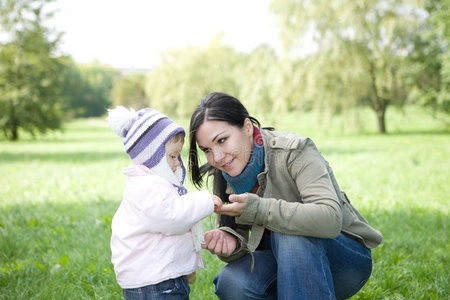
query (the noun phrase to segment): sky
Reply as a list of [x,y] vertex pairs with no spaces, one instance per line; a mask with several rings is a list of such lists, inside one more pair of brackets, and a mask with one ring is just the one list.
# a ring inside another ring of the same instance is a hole
[[206,46],[211,38],[220,33],[225,33],[224,42],[238,51],[249,52],[263,44],[268,44],[277,50],[281,49],[275,17],[268,12],[269,0],[57,0],[50,8],[55,8],[55,15],[50,23],[57,31],[65,33],[60,48],[64,54],[69,54],[77,63],[87,63],[95,60],[114,67],[130,69],[151,68],[158,65],[160,54],[170,50],[184,48],[188,46]]

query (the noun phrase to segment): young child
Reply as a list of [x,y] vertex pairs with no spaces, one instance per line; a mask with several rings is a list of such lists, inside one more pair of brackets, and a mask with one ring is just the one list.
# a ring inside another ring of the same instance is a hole
[[199,268],[204,268],[200,254],[203,232],[200,221],[222,205],[221,199],[205,190],[188,194],[183,185],[185,177],[185,169],[180,156],[184,141],[185,132],[183,128],[167,117],[154,109],[146,108],[137,112],[120,106],[108,111],[108,122],[113,131],[122,138],[126,152],[134,164],[124,169],[123,173],[128,176],[123,199],[113,218],[111,243],[112,259],[117,281],[122,288],[125,299],[189,299],[190,288],[187,275],[192,274]]

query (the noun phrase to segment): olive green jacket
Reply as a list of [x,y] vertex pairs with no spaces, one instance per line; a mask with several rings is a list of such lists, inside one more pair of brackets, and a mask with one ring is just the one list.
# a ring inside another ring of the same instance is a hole
[[[342,232],[360,241],[368,248],[374,248],[382,242],[382,234],[368,225],[366,221],[352,205],[345,194],[340,189],[331,168],[311,139],[299,136],[293,133],[285,133],[261,129],[263,139],[265,155],[264,164],[264,171],[258,175],[259,187],[256,194],[248,194],[248,203],[242,215],[236,218],[237,228],[234,230],[228,227],[219,227],[223,230],[232,234],[238,238],[240,247],[229,256],[220,258],[227,262],[233,261],[248,252],[252,253],[259,245],[265,228],[275,232],[293,235],[299,235],[320,238],[335,238]],[[228,186],[227,193],[232,194],[232,189]]]

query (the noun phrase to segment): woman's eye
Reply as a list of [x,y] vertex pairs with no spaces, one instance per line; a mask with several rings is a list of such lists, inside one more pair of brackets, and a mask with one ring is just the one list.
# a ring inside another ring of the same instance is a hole
[[222,138],[218,140],[218,143],[221,144],[225,142],[226,140],[226,138]]

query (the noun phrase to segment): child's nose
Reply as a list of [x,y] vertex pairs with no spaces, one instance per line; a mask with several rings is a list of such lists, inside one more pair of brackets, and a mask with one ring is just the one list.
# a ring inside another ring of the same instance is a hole
[[178,167],[179,165],[180,167],[180,162],[178,158],[177,160],[176,158],[174,166]]

